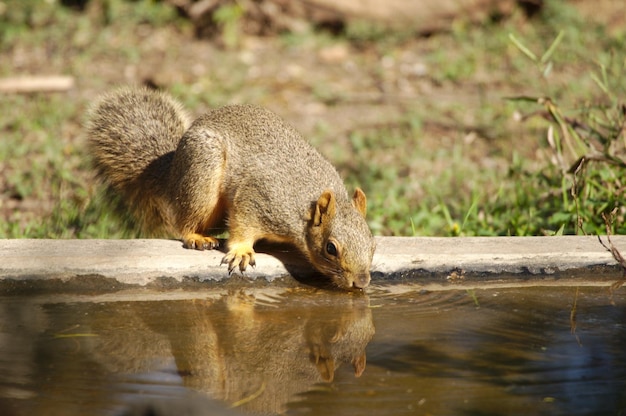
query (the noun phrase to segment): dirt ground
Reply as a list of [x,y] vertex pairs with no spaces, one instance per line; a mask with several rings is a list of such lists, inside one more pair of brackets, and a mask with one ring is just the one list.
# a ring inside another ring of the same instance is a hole
[[[431,16],[433,29],[423,32],[429,35],[410,37],[388,49],[333,40],[323,44],[310,39],[293,47],[285,47],[285,42],[274,36],[240,36],[235,50],[224,50],[219,39],[195,38],[191,32],[167,28],[138,27],[133,38],[112,37],[108,41],[113,48],[130,44],[138,46],[138,59],[129,60],[126,55],[107,54],[73,69],[78,72],[77,81],[85,101],[91,101],[100,88],[121,83],[143,83],[170,90],[175,85],[188,85],[199,94],[211,95],[211,88],[217,88],[223,95],[214,99],[200,100],[200,106],[193,111],[204,112],[206,103],[219,104],[253,101],[271,108],[292,122],[308,137],[326,124],[333,137],[339,139],[350,132],[400,123],[407,110],[416,107],[444,107],[451,103],[478,109],[480,102],[491,98],[480,82],[460,83],[442,83],[434,74],[438,69],[427,64],[423,58],[437,47],[437,43],[430,41],[430,31],[448,32],[457,20],[468,18],[475,25],[488,18],[483,1],[464,1],[476,11],[458,9],[443,1],[420,1],[420,8],[427,17]],[[572,4],[589,20],[606,24],[610,31],[626,25],[626,4],[613,0],[571,0]],[[467,120],[425,120],[426,137],[440,137],[448,129],[473,131],[486,129],[468,116]],[[501,83],[493,96],[498,99],[507,93],[525,93],[524,89],[513,83],[506,85],[506,75],[496,68],[484,68],[493,72],[482,74],[485,85]],[[26,72],[37,72],[45,63],[24,55],[25,65]],[[512,1],[505,1],[506,18],[526,19],[526,15],[512,12]],[[342,0],[336,4],[353,3],[349,0]]]

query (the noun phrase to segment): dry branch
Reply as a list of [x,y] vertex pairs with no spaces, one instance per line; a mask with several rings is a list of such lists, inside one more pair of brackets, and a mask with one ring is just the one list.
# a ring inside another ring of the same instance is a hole
[[69,90],[74,86],[75,82],[74,78],[70,76],[25,76],[21,77],[8,78],[0,79],[0,93],[22,93],[45,92],[61,92]]

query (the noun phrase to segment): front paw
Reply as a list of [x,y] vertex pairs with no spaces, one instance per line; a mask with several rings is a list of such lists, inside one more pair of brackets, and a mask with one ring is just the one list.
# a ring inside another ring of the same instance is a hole
[[253,267],[256,265],[254,257],[254,251],[251,245],[238,245],[237,246],[231,247],[227,254],[222,258],[221,264],[227,264],[229,273],[230,274],[237,268],[243,273],[246,269],[248,265]]

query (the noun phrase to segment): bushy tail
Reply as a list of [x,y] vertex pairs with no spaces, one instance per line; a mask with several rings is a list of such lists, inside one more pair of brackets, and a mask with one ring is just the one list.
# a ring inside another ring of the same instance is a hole
[[143,230],[151,234],[163,226],[169,228],[170,218],[167,212],[168,208],[166,189],[172,159],[179,141],[189,124],[189,120],[181,105],[166,94],[143,88],[123,88],[106,95],[90,109],[87,124],[89,150],[99,177],[122,199],[133,215],[139,222]]

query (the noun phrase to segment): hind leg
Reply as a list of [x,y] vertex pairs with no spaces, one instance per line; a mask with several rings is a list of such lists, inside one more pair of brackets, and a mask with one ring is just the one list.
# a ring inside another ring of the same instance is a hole
[[208,235],[213,228],[223,223],[225,215],[225,204],[220,197],[216,204],[206,204],[205,209],[195,213],[204,220],[197,222],[192,221],[180,228],[184,230],[182,234],[183,246],[186,248],[200,250],[211,249],[215,249],[219,247],[219,242],[215,237]]
[[173,216],[176,230],[182,238],[184,247],[198,250],[213,249],[219,246],[218,240],[208,234],[216,227],[223,224],[227,207],[226,199],[222,193],[222,186],[224,174],[225,152],[221,137],[199,127],[193,125],[182,138],[175,153],[169,190],[175,190],[169,205],[173,208]]

